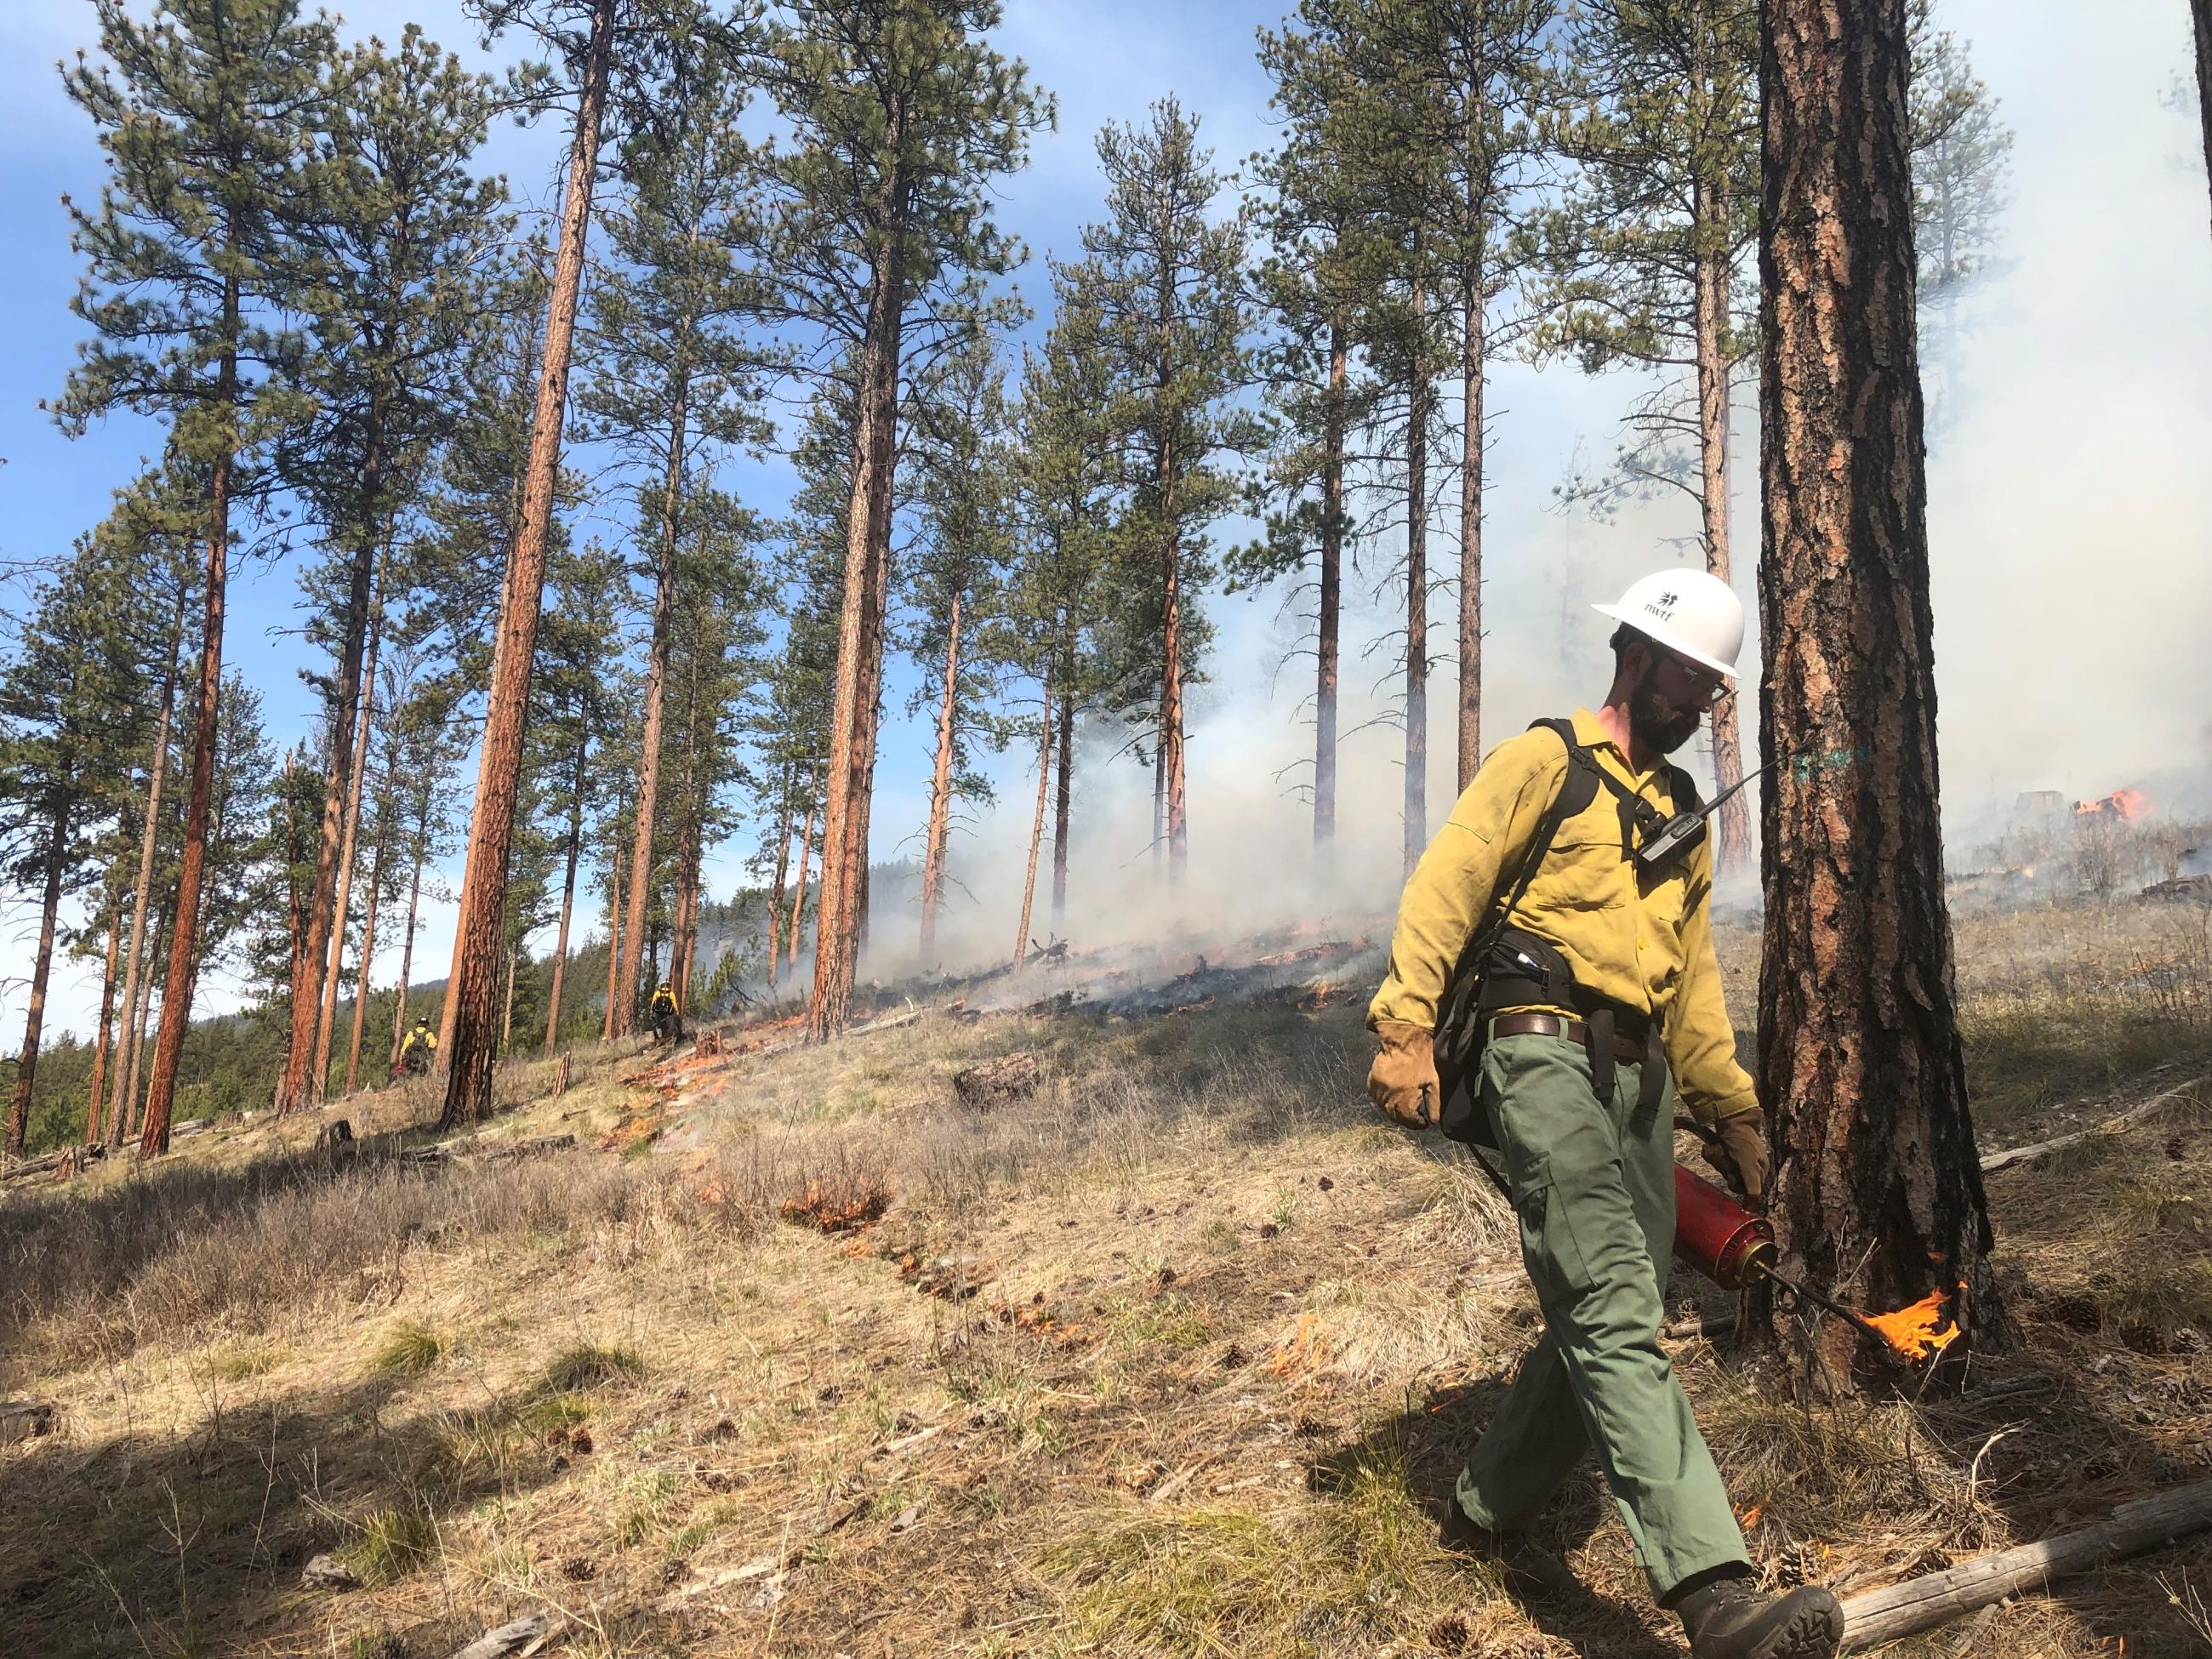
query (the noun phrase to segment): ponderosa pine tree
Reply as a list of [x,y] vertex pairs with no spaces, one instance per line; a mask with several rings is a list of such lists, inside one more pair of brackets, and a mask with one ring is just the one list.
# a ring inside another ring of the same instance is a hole
[[[1966,1091],[1943,876],[1921,404],[1916,361],[1907,38],[1904,0],[1771,0],[1762,11],[1761,402],[1765,538],[1759,580],[1764,666],[1760,727],[1770,752],[1785,743],[1796,763],[1769,774],[1762,793],[1765,924],[1759,1011],[1760,1095],[1774,1115],[1778,1160],[1771,1193],[1785,1270],[1862,1307],[1896,1308],[1936,1291],[1953,1300],[1966,1352],[2007,1334]],[[1772,1328],[1810,1386],[1849,1389],[1856,1331],[1777,1316]]]
[[[1911,64],[1910,109],[1915,240],[1919,264],[1917,314],[1924,374],[1929,359],[1942,356],[1956,323],[1958,302],[1974,282],[1986,273],[1999,246],[2014,135],[1999,117],[1998,102],[1973,70],[1966,44],[1936,23],[1934,0],[1907,0]],[[1940,405],[1931,410],[1931,425],[1941,421]]]
[[[1607,476],[1579,491],[1602,500],[1676,489],[1696,504],[1705,568],[1723,581],[1732,580],[1732,395],[1738,368],[1753,348],[1753,330],[1737,320],[1759,209],[1758,8],[1753,0],[1592,0],[1570,15],[1554,143],[1577,172],[1543,227],[1552,276],[1532,343],[1539,354],[1571,353],[1592,374],[1620,366],[1668,378],[1639,393],[1626,420],[1628,434]],[[1717,791],[1732,789],[1744,775],[1737,705],[1733,696],[1715,708],[1711,728]],[[1739,793],[1721,809],[1716,868],[1741,871],[1750,857],[1749,800]]]
[[1188,614],[1212,572],[1206,529],[1236,504],[1237,486],[1223,461],[1261,447],[1264,433],[1258,417],[1232,399],[1250,379],[1243,274],[1249,228],[1244,207],[1217,216],[1216,199],[1229,183],[1199,143],[1197,122],[1171,97],[1155,105],[1145,126],[1110,125],[1098,135],[1097,149],[1107,182],[1106,219],[1084,228],[1085,260],[1066,272],[1062,288],[1098,319],[1098,340],[1112,375],[1111,420],[1127,496],[1119,532],[1133,615],[1157,626],[1156,641],[1140,671],[1153,696],[1156,844],[1164,843],[1170,885],[1180,886],[1188,861],[1185,688],[1190,675]]
[[88,270],[73,308],[94,331],[57,408],[64,428],[75,433],[118,407],[167,420],[172,454],[204,480],[207,510],[199,658],[180,894],[141,1147],[148,1155],[165,1152],[196,957],[220,720],[222,629],[233,506],[261,487],[253,463],[301,420],[309,402],[295,384],[302,340],[283,320],[301,307],[308,274],[288,221],[307,193],[302,177],[309,126],[325,99],[332,39],[327,21],[301,21],[296,0],[176,0],[142,24],[120,0],[96,0],[105,68],[82,63],[64,76],[69,96],[94,119],[110,170],[97,210],[71,206],[75,244]]
[[819,1042],[846,1026],[865,914],[869,829],[888,600],[902,370],[929,338],[975,327],[970,283],[1011,270],[1019,250],[994,226],[989,210],[994,181],[1022,165],[1030,133],[1051,119],[1051,104],[1033,92],[1023,65],[996,52],[984,38],[1000,16],[994,0],[913,0],[896,8],[795,3],[769,32],[760,70],[793,138],[763,156],[773,191],[763,265],[778,276],[785,314],[822,331],[832,374],[850,371],[854,412],[837,665],[826,776],[815,982],[807,1022],[810,1038]]
[[[757,245],[753,169],[739,127],[749,94],[733,64],[710,57],[684,65],[681,77],[654,91],[660,117],[629,135],[622,155],[628,198],[605,217],[608,264],[592,289],[592,372],[578,398],[592,435],[608,441],[645,480],[637,495],[641,543],[648,550],[652,623],[645,683],[635,833],[626,885],[628,912],[617,982],[638,986],[647,899],[658,890],[653,878],[653,837],[659,824],[665,707],[680,550],[690,534],[686,507],[711,475],[717,453],[763,439],[769,430],[757,411],[770,350],[749,335],[746,325],[764,309],[768,291],[738,256]],[[615,1036],[635,1032],[640,999],[625,992],[617,1001]]]
[[344,921],[339,892],[350,883],[346,825],[355,819],[365,690],[374,684],[374,661],[366,661],[379,557],[387,556],[405,487],[460,399],[471,343],[485,321],[478,291],[497,241],[508,232],[502,184],[474,179],[468,167],[491,112],[490,87],[408,25],[395,52],[374,41],[340,53],[331,75],[334,91],[319,114],[311,213],[300,234],[314,251],[313,329],[317,350],[307,368],[319,405],[298,471],[331,539],[332,565],[311,632],[335,659],[323,689],[332,720],[316,873],[295,946],[289,1039],[274,1103],[278,1115],[319,1102],[325,1084]]

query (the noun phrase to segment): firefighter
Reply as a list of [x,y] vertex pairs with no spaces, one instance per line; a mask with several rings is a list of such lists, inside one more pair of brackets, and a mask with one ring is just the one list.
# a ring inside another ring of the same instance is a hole
[[665,979],[659,983],[649,1001],[649,1010],[657,1041],[663,1043],[672,1042],[679,1032],[678,1010],[676,997],[670,981]]
[[1389,1117],[1491,1144],[1502,1157],[1545,1329],[1458,1479],[1446,1537],[1539,1583],[1565,1572],[1522,1535],[1587,1449],[1596,1455],[1656,1600],[1681,1617],[1694,1659],[1831,1659],[1843,1632],[1837,1600],[1819,1586],[1762,1595],[1721,1480],[1658,1337],[1675,1217],[1672,1142],[1676,1097],[1717,1137],[1711,1159],[1741,1192],[1756,1200],[1769,1175],[1763,1112],[1736,1055],[1710,932],[1711,854],[1700,838],[1663,867],[1665,821],[1697,805],[1690,780],[1666,763],[1731,688],[1746,620],[1729,586],[1702,571],[1675,568],[1639,580],[1612,606],[1614,676],[1603,705],[1508,739],[1485,761],[1405,886],[1384,981],[1368,1012],[1381,1046],[1367,1081],[1370,1099]]
[[399,1056],[400,1069],[409,1076],[420,1075],[428,1072],[434,1060],[438,1039],[423,1018],[418,1018],[404,1038]]

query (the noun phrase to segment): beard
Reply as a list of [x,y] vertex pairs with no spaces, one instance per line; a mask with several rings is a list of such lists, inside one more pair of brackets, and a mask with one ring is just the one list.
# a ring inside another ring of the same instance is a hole
[[1698,712],[1684,712],[1656,690],[1648,678],[1632,695],[1629,711],[1632,732],[1638,742],[1656,755],[1671,755],[1695,734],[1704,716]]

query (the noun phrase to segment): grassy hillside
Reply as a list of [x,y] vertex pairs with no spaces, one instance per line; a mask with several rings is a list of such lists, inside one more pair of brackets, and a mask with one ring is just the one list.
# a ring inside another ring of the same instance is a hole
[[[1522,1606],[1434,1536],[1452,1474],[1536,1327],[1507,1214],[1456,1153],[1379,1121],[1360,1097],[1368,954],[1351,966],[1285,967],[1240,996],[1218,962],[1151,996],[1021,1012],[1069,982],[1042,974],[818,1051],[787,1047],[787,1025],[737,1030],[720,1056],[577,1050],[565,1094],[550,1062],[503,1073],[504,1111],[470,1145],[427,1158],[422,1085],[345,1102],[358,1152],[313,1152],[318,1121],[218,1127],[150,1172],[118,1168],[0,1198],[0,1387],[58,1407],[55,1431],[0,1453],[0,1608],[13,1651],[46,1655],[447,1655],[494,1623],[548,1605],[564,1617],[557,1650],[578,1654],[1668,1654],[1679,1632],[1646,1603],[1620,1524],[1586,1472],[1546,1528],[1589,1592],[1571,1604]],[[2026,1342],[1984,1363],[1996,1396],[1803,1410],[1767,1386],[1755,1353],[1695,1338],[1672,1346],[1765,1571],[1861,1588],[2091,1518],[2123,1498],[2212,1472],[2212,964],[2197,913],[2132,908],[1982,919],[1961,933],[1961,981],[1984,1150],[2041,1139],[2181,1085],[2151,1121],[1990,1180],[2006,1279]],[[1976,1633],[1981,1653],[2202,1655],[2212,1583],[2202,1542],[2008,1604]],[[1038,1057],[1044,1082],[1027,1102],[973,1109],[956,1097],[956,1072],[1021,1049]],[[1754,939],[1725,940],[1734,1008],[1748,1013]],[[327,1553],[354,1586],[304,1587],[302,1567]],[[1685,1311],[1726,1303],[1684,1274],[1672,1290]],[[1951,1653],[1955,1630],[1897,1651]]]

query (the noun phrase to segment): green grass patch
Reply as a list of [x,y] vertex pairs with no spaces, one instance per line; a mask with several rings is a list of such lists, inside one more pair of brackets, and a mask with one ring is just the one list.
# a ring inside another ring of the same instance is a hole
[[540,1398],[586,1391],[613,1382],[635,1381],[645,1373],[643,1360],[633,1348],[584,1344],[563,1352],[549,1364],[531,1392]]
[[367,1586],[373,1588],[392,1583],[415,1570],[428,1559],[438,1543],[435,1524],[427,1509],[410,1504],[378,1510],[359,1523],[359,1531],[342,1547],[343,1557]]
[[269,1373],[292,1358],[292,1349],[282,1344],[234,1347],[220,1351],[210,1359],[210,1370],[220,1380],[237,1382]]
[[434,1369],[452,1349],[448,1340],[417,1322],[402,1321],[389,1332],[373,1358],[372,1366],[376,1374],[390,1377],[420,1377]]

